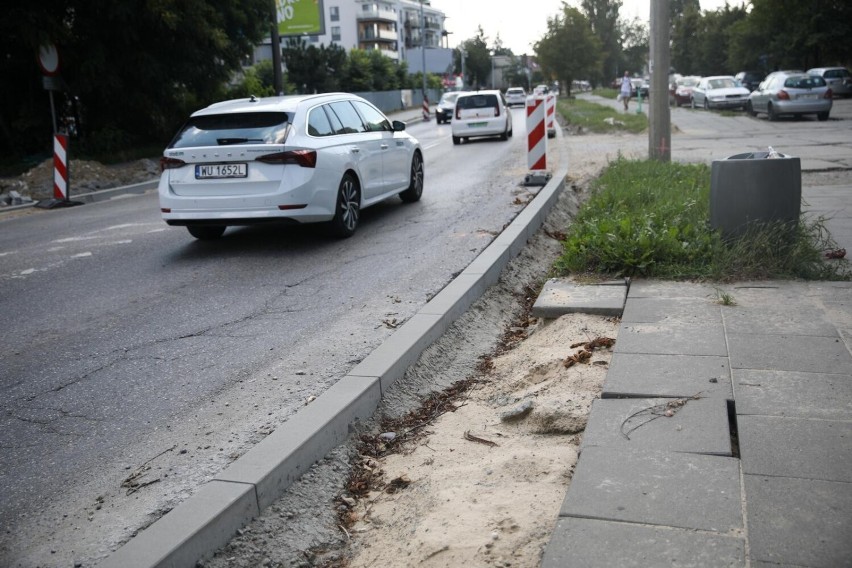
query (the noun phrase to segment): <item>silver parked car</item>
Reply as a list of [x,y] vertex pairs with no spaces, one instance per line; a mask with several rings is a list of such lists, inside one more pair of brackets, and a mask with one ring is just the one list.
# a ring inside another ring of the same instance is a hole
[[749,95],[749,90],[741,86],[733,76],[704,76],[693,89],[690,98],[692,108],[702,107],[706,110],[718,108],[744,108]]
[[852,95],[852,75],[845,67],[823,67],[821,68],[814,68],[807,71],[808,75],[816,75],[821,76],[832,90],[834,95],[843,96],[847,97]]
[[746,110],[750,115],[755,116],[759,113],[767,113],[769,120],[775,121],[780,115],[790,115],[801,116],[807,114],[816,114],[818,120],[823,121],[827,120],[833,103],[832,98],[832,91],[822,77],[795,72],[791,73],[779,72],[772,74],[752,92],[746,105]]

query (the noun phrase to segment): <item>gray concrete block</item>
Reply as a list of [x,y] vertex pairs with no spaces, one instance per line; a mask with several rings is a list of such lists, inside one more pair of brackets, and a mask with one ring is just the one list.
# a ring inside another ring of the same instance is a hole
[[727,356],[727,345],[722,325],[698,325],[675,322],[665,322],[663,323],[622,323],[617,337],[616,352],[627,353],[714,356]]
[[446,316],[438,314],[424,314],[418,313],[406,322],[392,335],[350,371],[349,375],[367,377],[379,377],[381,381],[382,392],[386,391],[396,380],[403,376],[407,369],[416,362],[424,350],[428,347],[444,333],[451,323]]
[[852,482],[852,422],[830,421],[768,416],[737,416],[739,441],[743,471],[748,474],[796,477],[834,481]]
[[836,336],[837,332],[835,327],[822,312],[809,305],[796,306],[785,302],[781,305],[774,304],[769,306],[763,305],[753,307],[740,305],[726,307],[722,312],[727,329],[740,334],[771,335],[795,335]]
[[742,528],[739,461],[727,457],[667,452],[637,451],[596,447],[589,447],[582,452],[572,481],[560,512],[560,516],[600,519],[722,532]]
[[192,567],[204,556],[226,544],[238,530],[259,514],[258,505],[253,485],[223,482],[214,480],[204,485],[191,497],[140,533],[98,565],[101,568],[131,568]]
[[450,324],[467,311],[470,306],[483,294],[489,285],[484,274],[469,273],[466,271],[455,278],[428,302],[417,314],[444,316]]
[[659,281],[655,280],[634,280],[630,284],[629,299],[640,298],[699,298],[711,301],[716,298],[716,292],[714,287],[706,285],[687,282]]
[[727,357],[679,355],[655,355],[620,353],[617,349],[611,360],[603,388],[602,398],[623,397],[689,397],[700,393],[701,396],[725,399],[733,399],[729,366]]
[[680,529],[576,518],[559,518],[540,565],[544,568],[613,568],[685,567],[724,568],[746,566],[745,541],[739,538]]
[[753,567],[757,561],[787,565],[831,568],[843,566],[852,566],[852,539],[849,531],[852,526],[852,492],[848,483],[841,483],[789,478],[746,475],[744,479],[747,504],[747,517],[750,551]]
[[825,337],[794,335],[762,335],[729,333],[730,361],[732,369],[768,369],[835,374],[852,374],[852,356],[839,336]]
[[378,378],[346,376],[250,450],[216,477],[217,480],[254,484],[257,488],[257,499],[262,509],[270,505],[295,481],[317,461],[348,437],[351,423],[371,417],[381,398]]
[[839,375],[786,371],[737,369],[733,371],[733,386],[735,395],[737,415],[758,415],[781,416],[830,420],[852,420],[852,379],[847,375]]
[[721,306],[704,298],[632,298],[625,307],[622,321],[626,323],[657,323],[676,322],[684,324],[711,325],[719,325],[722,321]]
[[531,309],[531,315],[535,317],[541,317],[554,319],[569,313],[583,313],[616,316],[621,316],[627,292],[626,285],[617,286],[611,285],[577,284],[566,279],[552,278],[547,281]]
[[732,455],[730,434],[728,424],[727,402],[722,399],[709,399],[687,400],[670,418],[664,415],[667,403],[684,399],[600,399],[593,401],[590,419],[583,436],[582,449],[595,446],[613,449],[683,452],[727,456]]
[[508,245],[497,244],[493,242],[473,260],[462,273],[462,275],[475,275],[480,274],[484,276],[484,280],[487,286],[493,285],[497,282],[502,271],[512,258],[511,252]]

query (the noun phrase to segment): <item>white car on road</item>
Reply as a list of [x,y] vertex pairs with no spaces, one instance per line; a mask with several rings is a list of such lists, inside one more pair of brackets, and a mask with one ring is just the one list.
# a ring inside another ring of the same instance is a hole
[[357,229],[361,209],[397,195],[405,202],[415,202],[422,196],[424,176],[423,154],[418,141],[405,132],[405,123],[390,120],[367,100],[351,94],[333,93],[329,94],[239,99],[214,104],[192,114],[166,149],[161,160],[162,173],[158,189],[162,218],[170,225],[185,226],[194,237],[205,240],[220,238],[227,227],[274,221],[297,223],[327,222],[331,233],[340,237],[350,237]]
[[526,106],[526,100],[527,96],[525,90],[519,87],[513,87],[507,89],[505,95],[506,102],[508,106],[518,105],[522,106]]
[[512,115],[501,91],[497,90],[482,90],[484,91],[467,92],[460,94],[456,101],[454,118],[452,122],[452,138],[455,145],[472,137],[497,136],[504,140],[512,136]]

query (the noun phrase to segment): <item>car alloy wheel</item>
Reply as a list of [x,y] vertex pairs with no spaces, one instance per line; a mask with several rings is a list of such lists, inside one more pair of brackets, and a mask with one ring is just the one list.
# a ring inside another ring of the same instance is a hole
[[415,152],[412,161],[409,188],[399,194],[402,201],[406,203],[410,203],[418,201],[422,196],[424,180],[424,169],[422,156],[419,152]]
[[333,235],[342,238],[348,238],[354,234],[358,226],[360,215],[360,193],[356,178],[350,173],[345,173],[340,184],[336,203],[335,214],[330,224],[330,228]]
[[778,119],[778,115],[773,106],[772,103],[768,103],[767,109],[768,119],[771,121],[775,121]]
[[751,101],[748,101],[746,104],[745,109],[748,114],[753,117],[757,115],[753,108]]

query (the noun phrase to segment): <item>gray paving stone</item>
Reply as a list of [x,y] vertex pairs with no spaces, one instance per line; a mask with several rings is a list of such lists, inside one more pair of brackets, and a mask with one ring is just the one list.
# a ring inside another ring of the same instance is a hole
[[619,286],[611,285],[579,284],[563,279],[552,278],[547,281],[532,308],[531,315],[535,317],[556,318],[569,313],[584,313],[617,316],[622,314],[627,291],[627,286],[623,284]]
[[675,322],[690,324],[718,324],[722,323],[721,306],[704,298],[631,298],[625,307],[622,321],[626,323],[642,323]]
[[798,477],[852,483],[852,422],[846,422],[767,416],[737,416],[739,441],[743,471],[748,474]]
[[782,416],[831,420],[852,420],[852,378],[848,375],[839,375],[785,371],[744,370],[738,369],[733,371],[733,385],[735,396],[737,413],[741,415],[759,415]]
[[582,449],[595,446],[617,449],[633,449],[710,454],[724,456],[731,456],[731,442],[728,424],[727,401],[720,399],[689,400],[670,417],[664,415],[666,404],[680,399],[600,399],[593,401],[590,419],[583,436]]
[[735,458],[669,452],[633,451],[596,447],[589,447],[582,451],[574,477],[560,511],[560,516],[611,520],[722,532],[742,528],[739,462]]
[[727,399],[733,399],[729,366],[727,357],[678,355],[669,355],[621,353],[616,350],[612,357],[603,388],[602,398],[619,397],[688,397],[701,393],[701,396]]
[[710,286],[686,282],[659,281],[653,280],[633,280],[630,285],[629,296],[630,299],[639,298],[702,298],[710,300],[716,297],[715,287]]
[[662,323],[621,323],[617,339],[616,351],[624,353],[667,354],[675,355],[724,356],[728,354],[724,331],[721,323],[716,325],[697,325],[678,322],[666,322]]
[[794,335],[761,335],[732,333],[728,332],[731,369],[768,369],[836,374],[852,374],[852,356],[839,336],[825,337]]
[[722,311],[726,329],[740,334],[837,336],[836,326],[820,311],[808,303],[800,306],[787,304],[755,307],[737,306],[730,306]]
[[559,518],[542,560],[541,568],[603,568],[694,567],[713,568],[745,566],[745,544],[743,539],[688,530],[576,518]]
[[841,483],[789,478],[746,475],[744,479],[747,504],[747,517],[750,551],[750,555],[753,561],[820,568],[852,566],[852,492],[848,483]]

